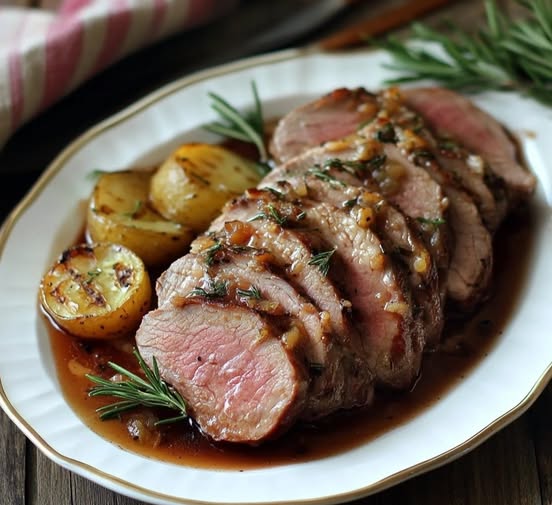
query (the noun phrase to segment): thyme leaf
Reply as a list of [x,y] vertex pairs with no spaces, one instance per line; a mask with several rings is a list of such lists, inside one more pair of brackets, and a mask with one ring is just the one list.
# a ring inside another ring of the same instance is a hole
[[100,169],[94,169],[87,174],[86,178],[93,181],[97,180],[97,179],[103,175],[108,173],[107,171]]

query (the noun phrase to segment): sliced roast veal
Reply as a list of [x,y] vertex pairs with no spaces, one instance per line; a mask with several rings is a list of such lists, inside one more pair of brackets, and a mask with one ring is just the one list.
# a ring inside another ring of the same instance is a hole
[[[184,299],[189,298],[194,289],[208,289],[214,283],[224,283],[226,292],[225,300],[229,297],[234,304],[242,304],[255,311],[274,316],[284,316],[290,320],[290,328],[281,337],[285,347],[290,350],[298,348],[310,375],[307,399],[300,418],[311,419],[323,416],[340,409],[363,405],[371,399],[371,373],[359,353],[336,342],[330,332],[331,326],[327,318],[323,320],[317,308],[296,292],[290,284],[270,270],[271,257],[266,252],[249,248],[244,250],[230,247],[217,242],[216,254],[212,254],[213,246],[207,247],[199,254],[189,254],[173,263],[163,275],[161,282],[163,289],[160,293],[160,301],[177,305]],[[208,244],[210,240],[196,239]]]
[[[460,187],[456,178],[436,161],[433,149],[436,144],[429,131],[424,128],[423,122],[418,122],[416,130],[404,126],[404,113],[401,106],[395,106],[391,112],[382,108],[382,116],[364,129],[363,133],[374,136],[382,128],[386,127],[394,132],[392,142],[397,150],[398,156],[411,163],[424,170],[434,181],[440,185],[448,201],[448,226],[454,237],[454,244],[451,252],[450,263],[445,279],[448,296],[458,308],[469,310],[487,295],[492,265],[492,241],[490,233],[483,223],[477,207],[471,197]],[[430,230],[442,225],[426,219],[423,224]],[[385,126],[379,125],[382,120]]]
[[374,95],[361,88],[352,90],[340,88],[314,101],[295,109],[282,118],[277,126],[272,139],[270,149],[274,159],[280,162],[284,162],[299,154],[309,147],[318,145],[325,141],[344,137],[359,127],[362,123],[375,115],[379,107]]
[[328,276],[339,283],[344,296],[351,301],[353,321],[359,332],[369,366],[379,384],[399,388],[407,388],[418,374],[423,350],[423,338],[421,329],[413,317],[409,288],[404,283],[396,266],[385,253],[379,239],[371,230],[360,225],[357,220],[339,209],[324,203],[313,203],[303,200],[303,205],[306,215],[304,222],[323,238],[335,250],[330,261],[335,263],[335,271],[330,263]]
[[482,156],[496,176],[502,178],[513,194],[514,201],[518,195],[527,196],[533,192],[536,182],[534,176],[520,164],[516,145],[500,123],[465,97],[450,90],[442,88],[419,88],[403,90],[408,105],[420,113],[437,133],[457,140],[468,149]]
[[[330,164],[323,148],[316,148],[308,151],[277,168],[261,183],[261,187],[269,187],[285,192],[289,185],[309,199],[318,202],[326,202],[346,211],[364,225],[374,230],[382,242],[383,250],[407,270],[416,313],[422,316],[425,344],[433,348],[439,341],[444,321],[443,309],[439,289],[439,280],[434,260],[403,214],[395,209],[380,193],[369,191],[362,181],[351,169],[334,159]],[[314,166],[325,168],[322,172],[309,170]],[[379,189],[375,182],[372,187]],[[326,179],[319,177],[325,175]]]
[[407,388],[418,373],[424,343],[421,325],[414,318],[410,290],[398,265],[387,256],[378,237],[362,222],[335,206],[303,197],[299,200],[290,188],[284,192],[263,191],[265,204],[280,216],[293,216],[292,207],[299,206],[301,212],[299,217],[291,218],[285,225],[291,229],[298,227],[315,242],[320,244],[309,262],[319,268],[323,275],[332,280],[339,286],[343,299],[350,301],[353,323],[360,335],[360,341],[366,355],[368,367],[374,372],[376,383],[397,388]]
[[348,346],[354,346],[355,333],[352,329],[347,314],[349,309],[332,283],[314,265],[308,264],[314,252],[308,236],[300,231],[286,228],[269,219],[251,219],[259,214],[258,201],[247,197],[243,197],[232,202],[226,206],[222,215],[212,223],[211,232],[223,232],[226,236],[225,241],[240,246],[250,246],[268,251],[274,259],[276,265],[284,272],[288,281],[311,300],[323,313],[323,317],[328,320],[336,336],[344,340]]
[[323,170],[325,162],[335,160],[342,162],[354,171],[353,179],[348,178],[347,170],[337,177],[338,181],[333,182],[334,186],[341,186],[355,183],[354,179],[358,178],[368,189],[379,192],[391,203],[412,220],[412,225],[420,229],[440,271],[446,271],[449,263],[449,239],[447,226],[423,227],[418,225],[422,222],[445,223],[448,202],[439,183],[434,180],[423,168],[419,167],[409,159],[392,143],[379,143],[370,132],[368,137],[359,133],[336,141],[328,142],[322,146],[309,149],[299,156],[282,165],[267,176],[262,182],[262,186],[272,186],[280,180],[300,177],[311,168],[316,167]]
[[213,439],[254,444],[280,433],[296,421],[304,406],[309,383],[308,371],[282,343],[273,327],[255,311],[237,306],[187,301],[180,306],[167,304],[147,314],[144,318],[136,336],[136,341],[141,354],[150,366],[155,356],[162,377],[175,388],[189,403],[190,413],[202,430]]

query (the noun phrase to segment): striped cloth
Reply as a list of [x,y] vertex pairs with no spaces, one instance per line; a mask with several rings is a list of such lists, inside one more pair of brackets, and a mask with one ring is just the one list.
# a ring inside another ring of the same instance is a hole
[[236,0],[45,0],[26,3],[39,4],[40,8],[25,7],[25,0],[0,0],[0,148],[18,127],[90,77],[129,53],[176,32],[205,22],[236,4]]

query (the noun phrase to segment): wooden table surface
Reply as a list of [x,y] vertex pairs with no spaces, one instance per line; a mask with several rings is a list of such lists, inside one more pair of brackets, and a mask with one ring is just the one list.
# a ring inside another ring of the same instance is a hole
[[[4,217],[29,188],[40,173],[63,147],[86,129],[165,83],[196,70],[241,57],[248,42],[274,20],[293,13],[295,1],[250,0],[242,2],[232,17],[175,37],[133,55],[97,76],[16,133],[0,153],[0,217]],[[552,505],[552,387],[549,386],[528,412],[473,451],[449,464],[380,493],[356,502],[368,505],[383,504],[526,505]],[[25,437],[4,413],[0,411],[0,505],[137,505],[141,502],[114,493],[57,466],[40,453]],[[435,26],[444,26],[444,20],[451,19],[465,27],[473,28],[483,23],[483,7],[479,0],[456,1],[424,19]],[[359,3],[317,31],[293,42],[297,44],[308,42],[400,1],[372,1]],[[512,7],[513,1],[502,1],[504,8]],[[403,27],[398,33],[403,36],[409,31]]]

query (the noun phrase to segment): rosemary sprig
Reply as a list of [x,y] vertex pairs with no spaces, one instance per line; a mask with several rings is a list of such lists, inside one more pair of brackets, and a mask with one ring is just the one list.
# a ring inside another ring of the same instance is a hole
[[409,46],[391,36],[379,44],[393,56],[393,62],[387,67],[402,72],[400,77],[388,81],[388,83],[402,83],[428,79],[437,81],[448,87],[467,91],[498,90],[516,90],[548,105],[552,105],[552,5],[549,0],[517,0],[527,10],[527,15],[518,19],[510,19],[501,13],[494,0],[485,0],[487,26],[476,33],[467,33],[450,24],[451,34],[445,35],[420,23],[413,24],[414,38],[435,43],[443,50],[444,58],[429,51]]
[[325,276],[327,276],[329,272],[330,264],[331,257],[332,257],[336,250],[335,248],[330,250],[321,252],[312,256],[308,263],[310,265],[314,265],[318,267],[321,273]]
[[258,170],[262,176],[266,175],[270,170],[268,163],[269,158],[265,143],[264,122],[261,104],[255,82],[251,83],[255,107],[252,112],[248,114],[242,114],[238,110],[217,94],[210,92],[208,94],[211,99],[211,107],[219,116],[221,121],[208,124],[204,128],[212,133],[254,144],[258,151],[260,159],[258,166]]
[[119,382],[113,382],[98,376],[87,374],[86,376],[89,380],[97,385],[90,389],[88,395],[92,397],[107,396],[121,399],[122,400],[96,409],[101,419],[106,420],[116,418],[122,413],[140,406],[169,408],[180,413],[176,416],[158,421],[156,425],[179,421],[187,418],[187,411],[185,402],[181,395],[161,378],[155,356],[153,360],[153,368],[149,368],[136,349],[132,352],[136,358],[141,369],[145,375],[145,379],[112,362],[107,363],[112,369],[127,379]]

